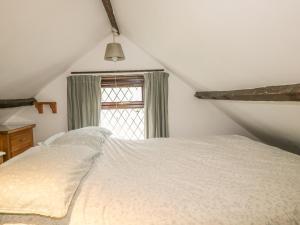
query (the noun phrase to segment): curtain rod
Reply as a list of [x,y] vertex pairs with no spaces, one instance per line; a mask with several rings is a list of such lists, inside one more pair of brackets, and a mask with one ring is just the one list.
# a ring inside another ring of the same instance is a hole
[[111,73],[127,73],[144,72],[162,72],[165,70],[163,69],[146,69],[144,70],[123,70],[107,71],[81,71],[71,72],[71,74],[89,74],[104,73],[104,74]]

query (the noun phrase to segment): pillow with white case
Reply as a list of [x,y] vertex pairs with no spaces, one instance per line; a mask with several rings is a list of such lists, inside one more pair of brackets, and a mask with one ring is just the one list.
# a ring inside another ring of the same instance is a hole
[[56,139],[64,135],[65,133],[66,132],[61,132],[56,134],[55,134],[46,139],[44,142],[39,142],[38,145],[41,146],[48,146],[52,144]]
[[0,172],[0,214],[34,214],[56,218],[61,218],[66,215],[73,197],[81,181],[91,168],[95,158],[99,155],[99,151],[96,151],[86,146],[59,146],[43,147],[39,146],[32,149],[40,148],[36,151],[31,151],[35,153],[23,157],[9,163],[1,165]]
[[95,150],[101,150],[102,146],[106,139],[108,137],[112,134],[110,131],[104,128],[96,127],[85,127],[87,128],[83,128],[75,130],[70,131],[66,133],[52,142],[51,145],[77,145],[75,146],[81,145],[85,145],[90,147],[94,149]]

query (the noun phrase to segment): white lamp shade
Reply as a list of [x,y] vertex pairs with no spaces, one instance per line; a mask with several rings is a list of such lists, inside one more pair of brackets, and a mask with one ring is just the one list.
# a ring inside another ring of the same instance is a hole
[[112,61],[120,61],[125,60],[125,57],[120,43],[109,43],[108,45],[107,43],[105,55],[105,60]]

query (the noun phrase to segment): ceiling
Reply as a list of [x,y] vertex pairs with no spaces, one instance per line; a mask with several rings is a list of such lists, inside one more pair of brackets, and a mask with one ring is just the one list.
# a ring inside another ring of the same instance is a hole
[[300,28],[300,0],[229,0],[225,1],[219,0],[191,0],[187,1],[171,0],[125,0],[112,0],[121,32],[149,53],[171,68],[175,72],[185,77],[197,88],[202,87],[209,89],[220,89],[248,88],[276,84],[300,82]]
[[48,82],[64,72],[74,61],[96,45],[97,43],[109,34],[110,28],[106,14],[99,0],[28,0],[24,1],[18,0],[0,0],[0,28],[1,32],[0,41],[0,72],[1,76],[0,89],[0,95],[2,99],[9,98],[25,98],[34,96]]

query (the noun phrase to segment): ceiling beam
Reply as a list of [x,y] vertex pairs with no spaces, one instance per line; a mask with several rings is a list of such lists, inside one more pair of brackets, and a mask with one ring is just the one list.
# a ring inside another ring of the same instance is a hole
[[113,28],[115,29],[118,35],[120,35],[120,33],[115,17],[111,3],[111,1],[109,0],[102,0],[102,2],[106,11],[107,14],[112,27]]
[[294,84],[290,85],[270,86],[252,89],[247,89],[227,91],[214,91],[196,92],[195,97],[202,99],[225,100],[229,100],[252,101],[300,101],[300,84]]
[[30,99],[14,99],[4,100],[0,100],[0,108],[11,108],[24,106],[28,106],[32,105],[37,101],[33,98],[28,98]]

